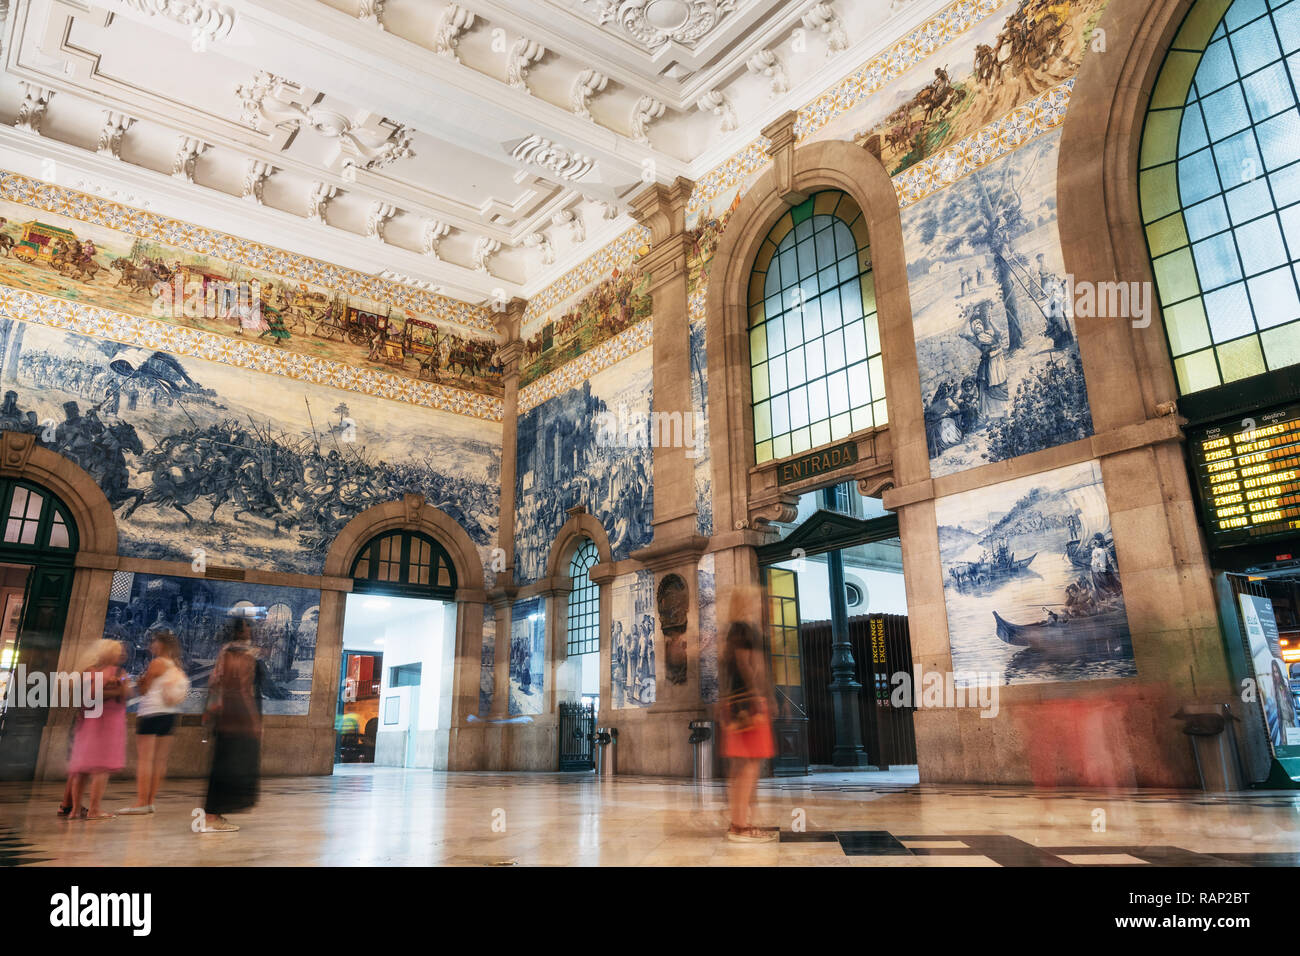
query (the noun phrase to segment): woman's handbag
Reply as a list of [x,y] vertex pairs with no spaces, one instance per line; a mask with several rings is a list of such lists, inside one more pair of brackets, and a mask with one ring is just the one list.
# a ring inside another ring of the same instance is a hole
[[749,691],[744,691],[723,697],[721,702],[722,712],[722,726],[725,731],[732,734],[741,733],[750,729],[755,723],[764,706],[762,697]]

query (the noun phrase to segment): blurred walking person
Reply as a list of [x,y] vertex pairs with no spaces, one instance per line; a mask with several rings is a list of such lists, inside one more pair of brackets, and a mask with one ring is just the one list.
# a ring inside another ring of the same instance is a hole
[[78,718],[68,764],[71,788],[66,798],[71,808],[81,808],[88,781],[89,791],[84,810],[74,809],[70,814],[77,819],[96,821],[112,818],[114,814],[102,811],[101,803],[109,775],[126,765],[126,700],[130,693],[130,682],[121,666],[126,658],[126,647],[120,642],[107,639],[94,641],[77,666],[85,682],[82,686],[91,687],[96,675],[102,675],[102,699],[95,701],[96,707],[84,707]]
[[170,629],[160,628],[153,632],[150,647],[152,659],[136,688],[141,696],[137,712],[136,734],[137,746],[137,798],[136,805],[119,810],[119,814],[148,814],[154,812],[156,795],[165,772],[178,712],[189,690],[189,683],[181,666],[181,649],[179,641]]
[[723,693],[720,703],[719,725],[722,731],[722,755],[729,759],[729,795],[731,822],[727,837],[730,842],[747,843],[769,842],[779,837],[779,833],[750,825],[750,813],[763,760],[772,758],[775,752],[771,716],[774,709],[761,636],[745,618],[761,608],[761,592],[756,589],[743,589],[733,592],[730,605],[730,620],[720,664]]
[[264,669],[252,645],[249,621],[236,617],[231,624],[232,639],[222,648],[211,676],[204,718],[214,741],[213,760],[200,832],[231,832],[240,828],[225,819],[224,815],[253,807],[258,799],[262,724],[261,701]]

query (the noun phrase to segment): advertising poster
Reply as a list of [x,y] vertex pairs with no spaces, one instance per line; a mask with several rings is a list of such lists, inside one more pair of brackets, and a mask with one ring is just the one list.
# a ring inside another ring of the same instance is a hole
[[1270,744],[1276,753],[1278,747],[1300,745],[1300,728],[1288,678],[1288,669],[1280,654],[1278,629],[1270,598],[1241,593],[1239,597],[1247,639],[1247,646],[1256,678],[1260,702],[1263,708]]

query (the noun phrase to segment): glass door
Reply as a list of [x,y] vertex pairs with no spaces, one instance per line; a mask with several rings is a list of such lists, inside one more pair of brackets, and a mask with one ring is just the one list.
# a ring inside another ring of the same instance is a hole
[[800,623],[797,573],[792,570],[769,566],[764,569],[768,599],[766,638],[777,708],[773,723],[776,751],[773,761],[773,772],[777,774],[802,774],[808,771],[808,755],[807,718],[800,646]]

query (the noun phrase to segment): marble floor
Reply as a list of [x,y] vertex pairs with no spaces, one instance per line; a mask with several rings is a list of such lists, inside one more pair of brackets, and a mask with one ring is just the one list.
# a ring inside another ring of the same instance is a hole
[[[598,779],[589,774],[437,773],[349,765],[329,777],[266,779],[258,807],[232,819],[243,827],[236,833],[192,833],[192,811],[202,802],[202,781],[169,781],[152,817],[124,816],[92,824],[56,818],[60,784],[0,784],[0,866],[303,865],[647,865],[868,866],[1292,866],[1300,864],[1300,792],[1258,792],[1219,796],[1179,791],[1097,791],[918,785],[913,771],[867,774],[823,774],[761,781],[755,822],[779,832],[779,841],[738,846],[723,839],[727,818],[723,784],[640,777]],[[130,802],[130,781],[114,780],[104,804],[110,810]]]

